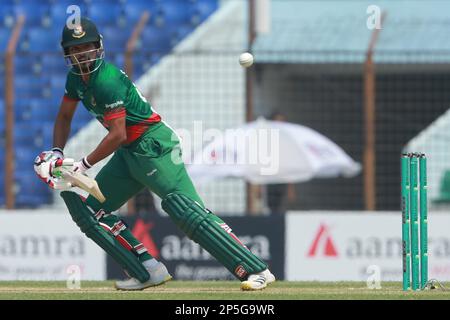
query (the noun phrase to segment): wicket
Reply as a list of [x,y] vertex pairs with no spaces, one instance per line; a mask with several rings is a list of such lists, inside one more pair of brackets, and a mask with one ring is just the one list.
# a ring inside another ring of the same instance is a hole
[[[428,280],[428,236],[427,188],[427,164],[425,154],[421,153],[404,153],[401,159],[401,197],[402,219],[402,246],[403,280],[403,290],[419,290],[426,287]],[[412,273],[412,288],[411,285],[411,271]]]

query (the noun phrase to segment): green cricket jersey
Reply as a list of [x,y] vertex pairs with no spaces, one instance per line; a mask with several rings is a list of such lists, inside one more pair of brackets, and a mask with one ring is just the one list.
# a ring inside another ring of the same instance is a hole
[[153,110],[150,104],[124,72],[113,65],[103,60],[96,61],[102,65],[94,72],[90,74],[89,82],[87,84],[83,81],[81,76],[69,71],[66,82],[64,99],[82,101],[87,110],[99,120],[105,128],[109,129],[106,121],[121,117],[126,117],[127,145],[138,138],[153,124],[161,121],[161,117]]

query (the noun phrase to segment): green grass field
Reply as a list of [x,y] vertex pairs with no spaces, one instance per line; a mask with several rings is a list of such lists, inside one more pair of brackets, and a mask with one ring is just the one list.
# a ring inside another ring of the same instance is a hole
[[[271,300],[286,300],[309,299],[317,300],[328,299],[338,299],[342,300],[355,299],[381,299],[386,300],[405,299],[409,300],[418,299],[450,299],[450,291],[445,291],[438,289],[419,292],[402,292],[400,283],[388,282],[382,283],[382,288],[377,290],[367,289],[365,282],[337,282],[333,283],[315,282],[296,282],[278,281],[262,291],[254,292],[244,292],[239,290],[239,282],[235,281],[171,281],[161,286],[147,289],[143,291],[131,292],[115,291],[112,281],[97,282],[93,281],[86,281],[81,283],[81,289],[67,289],[65,282],[2,281],[0,285],[0,299],[44,299],[70,300],[87,299],[91,300],[98,299],[115,299],[178,300],[188,300],[192,299],[199,300],[211,299],[216,300],[256,300],[260,299]],[[445,283],[446,288],[450,287]]]

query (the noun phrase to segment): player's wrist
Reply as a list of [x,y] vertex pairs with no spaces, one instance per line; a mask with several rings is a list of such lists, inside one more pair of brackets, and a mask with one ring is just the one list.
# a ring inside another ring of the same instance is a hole
[[58,147],[54,147],[50,150],[59,157],[62,158],[64,158],[64,153],[62,149]]
[[92,166],[89,162],[88,163],[87,157],[83,157],[85,158],[82,158],[81,163],[85,170],[87,170],[93,167]]

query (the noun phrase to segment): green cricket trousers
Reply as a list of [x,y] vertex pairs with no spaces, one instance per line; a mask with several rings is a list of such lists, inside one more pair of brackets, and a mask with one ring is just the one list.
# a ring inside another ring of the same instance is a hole
[[185,166],[181,159],[181,151],[180,142],[176,133],[162,121],[150,127],[142,136],[132,143],[117,150],[108,163],[101,169],[96,178],[99,187],[107,200],[102,204],[92,196],[88,197],[87,204],[95,210],[103,209],[107,212],[112,212],[117,210],[142,189],[147,188],[163,199],[169,194],[174,192],[183,194],[203,205],[203,203],[186,171]]

